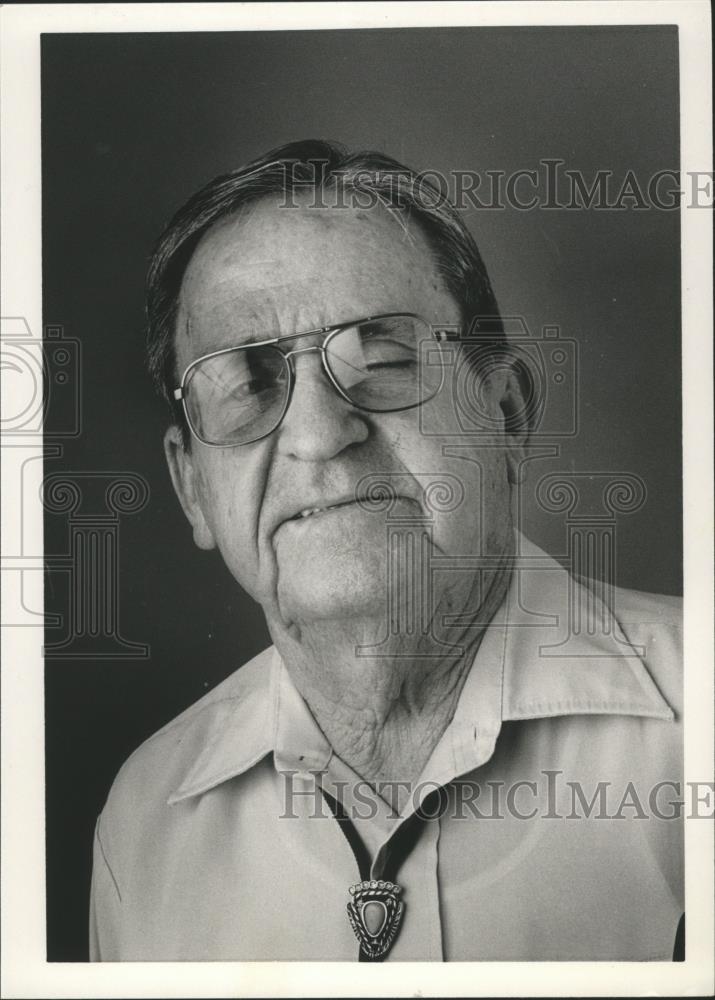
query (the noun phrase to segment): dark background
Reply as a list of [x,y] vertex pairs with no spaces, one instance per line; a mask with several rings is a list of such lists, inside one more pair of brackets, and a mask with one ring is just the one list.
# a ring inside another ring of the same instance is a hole
[[[677,28],[664,27],[486,28],[179,34],[44,35],[42,43],[43,255],[44,318],[81,342],[82,425],[79,437],[64,441],[62,456],[45,460],[45,473],[119,471],[138,473],[149,484],[150,502],[119,524],[119,627],[124,638],[150,646],[147,659],[46,659],[47,911],[49,960],[85,960],[92,829],[118,767],[140,742],[268,643],[260,610],[242,594],[217,557],[194,549],[164,466],[160,440],[166,416],[143,371],[143,285],[148,251],[166,220],[191,193],[211,177],[288,140],[314,136],[381,150],[420,170],[536,170],[541,158],[561,158],[591,179],[597,169],[611,169],[619,180],[632,168],[645,188],[650,175],[679,165]],[[554,323],[580,344],[581,421],[579,437],[564,440],[559,461],[540,463],[537,474],[554,469],[635,472],[648,486],[644,508],[618,523],[618,584],[667,593],[681,592],[680,291],[678,212],[642,211],[465,211],[489,269],[503,313],[523,316],[533,334]],[[526,492],[525,529],[532,539],[557,555],[564,550],[563,520],[540,511]],[[45,552],[62,554],[68,547],[68,515],[46,514]],[[67,614],[69,596],[61,574],[48,574],[47,609]]]

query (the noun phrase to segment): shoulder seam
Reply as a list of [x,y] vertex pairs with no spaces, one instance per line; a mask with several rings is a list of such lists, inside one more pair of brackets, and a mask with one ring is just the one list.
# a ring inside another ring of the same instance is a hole
[[105,866],[109,874],[120,904],[122,903],[122,896],[116,878],[108,861],[104,847],[101,839],[99,827],[101,816],[100,816],[97,822],[96,829],[96,837],[101,856]]

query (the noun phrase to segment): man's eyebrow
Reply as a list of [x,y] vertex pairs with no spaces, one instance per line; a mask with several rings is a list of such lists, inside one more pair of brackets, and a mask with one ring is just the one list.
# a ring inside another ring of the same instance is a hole
[[[229,348],[233,346],[237,347],[250,345],[262,342],[269,339],[274,339],[272,334],[264,332],[260,332],[246,335],[245,337],[240,335],[240,331],[238,331],[238,336],[234,337],[231,343],[222,345]],[[221,349],[221,346],[215,349]]]
[[228,350],[262,343],[266,341],[277,339],[277,334],[264,331],[244,336],[227,336],[214,338],[210,338],[202,350],[201,356],[218,352],[224,350]]
[[240,343],[235,346],[242,346],[265,342],[265,341],[270,340],[279,339],[279,333],[267,329],[254,334],[250,334],[246,337],[241,339]]
[[236,346],[242,346],[274,339],[280,337],[280,327],[274,315],[275,307],[271,299],[261,296],[258,302],[250,301],[257,291],[270,290],[274,292],[278,289],[292,292],[294,288],[293,284],[272,282],[252,289],[250,295],[240,294],[231,299],[217,302],[206,311],[202,310],[199,324],[188,308],[184,330],[187,339],[191,341],[198,325],[202,328],[205,337],[206,353]]
[[[255,332],[247,332],[242,336],[240,323],[236,323],[236,326],[232,328],[231,324],[225,323],[222,331],[214,336],[208,336],[200,357],[201,356],[233,347],[240,347],[258,343],[275,338],[279,335],[267,329],[256,330]],[[184,325],[184,334],[190,345],[193,339],[193,326],[190,312],[186,317]]]

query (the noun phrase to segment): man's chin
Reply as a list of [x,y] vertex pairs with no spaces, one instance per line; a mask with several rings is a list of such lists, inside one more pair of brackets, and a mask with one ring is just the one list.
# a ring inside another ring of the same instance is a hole
[[326,566],[322,572],[297,572],[281,574],[277,594],[279,607],[284,620],[299,621],[308,624],[312,622],[364,619],[373,619],[385,611],[384,575],[379,572],[366,575],[360,579],[353,565],[351,573],[341,573],[339,568]]

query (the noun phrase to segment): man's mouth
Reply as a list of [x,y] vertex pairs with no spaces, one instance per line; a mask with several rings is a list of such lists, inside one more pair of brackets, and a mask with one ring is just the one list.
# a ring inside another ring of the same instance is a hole
[[361,495],[359,496],[350,496],[320,505],[307,506],[286,519],[283,523],[299,522],[345,508],[358,508],[368,512],[383,513],[397,502],[412,502],[409,497],[401,495],[395,495],[388,497],[381,495],[369,496]]
[[356,500],[349,500],[320,507],[312,507],[303,509],[291,518],[289,520],[298,520],[318,515],[347,506],[355,504]]

